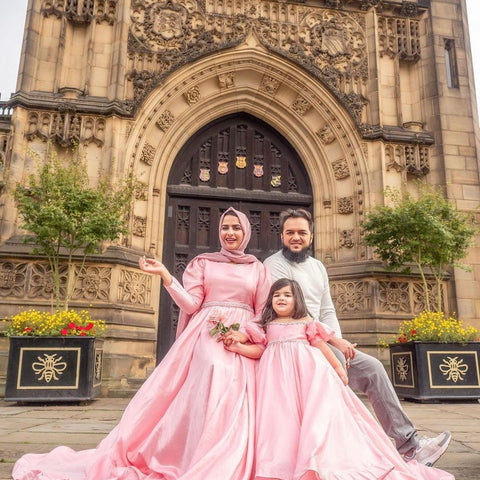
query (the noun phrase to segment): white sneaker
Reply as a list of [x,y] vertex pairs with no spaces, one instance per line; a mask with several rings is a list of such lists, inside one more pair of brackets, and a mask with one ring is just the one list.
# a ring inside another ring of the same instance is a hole
[[419,441],[417,448],[412,450],[404,455],[405,461],[410,461],[414,459],[418,462],[427,466],[432,466],[448,448],[451,439],[451,435],[449,431],[446,431],[433,438],[424,436]]

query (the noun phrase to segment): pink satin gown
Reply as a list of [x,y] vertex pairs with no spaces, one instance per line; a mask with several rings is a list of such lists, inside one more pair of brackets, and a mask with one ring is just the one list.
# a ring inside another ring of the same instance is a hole
[[225,350],[209,333],[217,319],[228,325],[239,322],[241,331],[259,316],[269,290],[268,275],[260,262],[246,264],[220,263],[198,258],[187,267],[184,276],[185,291],[177,281],[168,288],[178,306],[193,317],[163,360],[129,403],[119,423],[105,439],[94,449],[77,452],[65,446],[59,447],[47,454],[26,454],[15,464],[12,476],[17,480],[252,480],[254,464],[255,412],[255,361]]
[[371,414],[349,387],[345,387],[336,373],[320,350],[310,345],[319,339],[328,340],[334,334],[329,328],[318,322],[293,321],[289,323],[272,322],[268,324],[266,337],[252,329],[250,334],[258,344],[268,344],[259,363],[257,377],[257,430],[256,479],[307,480],[454,480],[453,476],[439,469],[426,467],[415,462],[406,463]]

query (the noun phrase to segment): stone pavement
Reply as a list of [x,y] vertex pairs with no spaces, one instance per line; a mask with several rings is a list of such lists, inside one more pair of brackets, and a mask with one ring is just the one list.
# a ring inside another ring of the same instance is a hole
[[[0,400],[0,480],[9,480],[14,460],[26,452],[46,452],[58,445],[67,445],[77,450],[94,447],[117,423],[128,400],[119,398],[102,398],[84,405],[75,404],[42,406],[33,404],[21,405]],[[479,402],[469,403],[448,403],[426,404],[403,402],[404,407],[421,434],[433,435],[444,430],[451,430],[453,439],[449,448],[436,465],[454,474],[457,480],[480,480],[480,406]]]

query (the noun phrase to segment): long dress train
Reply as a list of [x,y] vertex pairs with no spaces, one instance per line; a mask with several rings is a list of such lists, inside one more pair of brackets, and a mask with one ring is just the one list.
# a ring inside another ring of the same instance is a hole
[[251,480],[253,473],[255,425],[255,361],[225,350],[223,344],[210,335],[210,331],[219,319],[227,326],[239,322],[241,331],[259,316],[268,291],[268,276],[261,262],[241,264],[216,262],[205,259],[196,259],[189,264],[184,275],[185,290],[176,280],[168,289],[179,307],[193,315],[187,326],[165,357],[129,403],[119,423],[95,449],[76,451],[62,445],[46,454],[28,454],[19,459],[13,470],[13,479],[21,480]]
[[272,479],[293,480],[454,480],[453,476],[439,469],[426,467],[416,462],[406,463],[371,414],[350,388],[345,386],[320,350],[310,345],[319,339],[326,341],[333,335],[333,330],[316,321],[303,321],[281,322],[274,321],[268,324],[266,336],[252,328],[250,333],[256,343],[267,345],[258,366],[257,381],[257,437],[256,480]]

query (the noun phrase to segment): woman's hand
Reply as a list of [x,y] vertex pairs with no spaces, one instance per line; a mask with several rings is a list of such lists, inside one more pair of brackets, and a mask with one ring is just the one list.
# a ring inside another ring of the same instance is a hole
[[223,341],[225,348],[229,347],[235,343],[245,344],[248,340],[247,336],[241,332],[233,330],[229,330],[228,332],[220,336],[219,340]]
[[171,275],[168,270],[162,262],[144,256],[139,259],[139,266],[141,270],[148,273],[160,275],[163,281],[165,286],[170,286],[173,280]]

